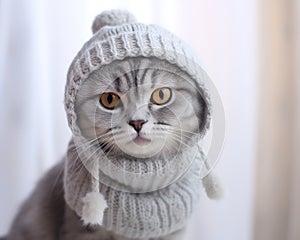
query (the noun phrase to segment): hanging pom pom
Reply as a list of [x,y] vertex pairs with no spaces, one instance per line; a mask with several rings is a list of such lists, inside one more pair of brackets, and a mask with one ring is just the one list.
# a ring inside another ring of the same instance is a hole
[[207,195],[210,199],[212,199],[217,200],[222,198],[224,193],[223,194],[223,189],[221,183],[218,178],[217,176],[212,173],[209,173],[208,175],[203,178],[202,182]]
[[107,208],[107,204],[102,194],[98,192],[90,192],[86,194],[86,196],[82,199],[83,201],[82,218],[84,225],[89,225],[87,224],[94,225],[101,225],[102,223],[104,211]]
[[125,10],[111,10],[109,11],[105,11],[100,14],[97,16],[96,17],[92,25],[92,29],[93,33],[94,34],[102,28],[102,27],[107,26],[112,26],[123,25],[121,24],[136,22],[136,20],[135,16],[130,13],[129,11]]

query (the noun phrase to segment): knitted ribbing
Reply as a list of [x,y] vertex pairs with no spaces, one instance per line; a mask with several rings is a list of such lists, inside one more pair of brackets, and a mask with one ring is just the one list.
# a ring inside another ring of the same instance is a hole
[[[181,178],[166,187],[155,191],[143,193],[133,193],[125,191],[120,191],[113,188],[100,181],[100,191],[106,200],[108,207],[104,212],[103,227],[116,233],[131,238],[146,238],[163,236],[180,229],[185,225],[197,201],[201,186],[201,178],[200,174],[203,163],[202,155],[198,155],[193,162],[189,170],[185,172]],[[71,141],[69,150],[66,158],[65,179],[66,201],[76,212],[80,217],[82,214],[82,199],[87,193],[91,191],[90,181],[96,181],[84,166],[78,156],[76,149]]]
[[90,73],[104,65],[109,64],[113,61],[125,59],[127,57],[157,57],[158,59],[165,60],[175,65],[184,71],[196,82],[198,89],[206,103],[208,111],[203,134],[209,126],[210,120],[210,99],[204,82],[209,78],[205,72],[201,67],[199,61],[190,48],[178,38],[174,35],[161,27],[156,25],[147,25],[140,23],[131,23],[118,26],[106,26],[102,28],[87,42],[86,42],[73,61],[69,69],[67,77],[67,82],[65,92],[65,107],[68,119],[68,123],[74,135],[80,136],[81,134],[76,122],[77,117],[74,108],[77,93],[83,81],[87,79]]
[[[93,177],[108,186],[119,190],[131,192],[147,192],[159,189],[164,187],[175,181],[183,175],[190,167],[193,160],[199,152],[195,139],[193,146],[187,147],[183,144],[178,147],[178,151],[167,155],[161,155],[147,159],[139,158],[117,156],[107,156],[97,145],[93,146],[82,143],[86,141],[83,137],[73,137],[73,138],[69,145],[69,150],[73,155],[75,150],[78,155],[77,157]],[[98,191],[97,187],[94,191]],[[71,151],[72,147],[75,149]]]
[[107,229],[129,238],[153,238],[169,234],[184,227],[193,210],[198,199],[201,186],[201,179],[199,174],[201,161],[198,159],[190,170],[186,173],[184,177],[165,188],[152,192],[139,194],[117,191],[102,184],[100,186],[100,192],[104,195],[109,207],[105,210],[103,226]]

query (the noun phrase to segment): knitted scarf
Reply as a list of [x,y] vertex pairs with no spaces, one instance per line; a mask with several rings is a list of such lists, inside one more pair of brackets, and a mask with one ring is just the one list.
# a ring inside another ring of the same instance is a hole
[[[117,234],[130,238],[153,238],[169,234],[184,227],[195,206],[198,199],[201,186],[201,180],[200,173],[204,162],[203,155],[198,152],[197,147],[193,146],[187,149],[183,152],[177,154],[177,158],[160,160],[160,159],[147,161],[143,159],[134,163],[134,166],[141,169],[142,164],[146,174],[147,169],[151,169],[156,163],[156,167],[162,169],[170,163],[176,170],[176,174],[182,172],[179,179],[170,176],[167,172],[171,166],[165,168],[166,171],[158,171],[152,179],[159,178],[161,174],[166,180],[155,183],[155,190],[147,192],[154,187],[147,185],[142,189],[140,185],[135,188],[140,193],[129,191],[127,185],[115,184],[119,180],[112,180],[111,176],[116,176],[116,173],[108,176],[101,171],[102,167],[100,167],[99,172],[100,179],[98,181],[89,170],[82,162],[73,140],[69,144],[68,153],[66,157],[65,168],[65,184],[66,200],[69,205],[80,216],[84,215],[83,210],[84,199],[92,190],[91,182],[97,182],[99,185],[99,191],[103,196],[107,206],[104,210],[103,217],[102,226],[108,230],[110,230]],[[131,160],[125,159],[119,159],[118,163],[124,166]],[[188,165],[184,164],[179,167],[176,165],[179,161],[191,163]],[[186,161],[186,158],[194,158],[194,161]],[[143,174],[138,174],[143,182]],[[161,165],[163,161],[166,165]],[[129,176],[134,176],[129,173]]]

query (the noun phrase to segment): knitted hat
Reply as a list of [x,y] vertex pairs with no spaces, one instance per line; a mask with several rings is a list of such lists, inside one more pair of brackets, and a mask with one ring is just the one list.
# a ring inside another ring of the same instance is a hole
[[210,79],[200,65],[199,59],[195,56],[193,52],[186,44],[173,34],[161,27],[156,25],[149,25],[135,22],[135,17],[129,12],[122,10],[112,10],[103,12],[95,18],[92,28],[94,35],[89,41],[87,41],[74,59],[69,69],[67,77],[67,82],[65,90],[65,107],[69,125],[74,135],[81,135],[80,130],[76,123],[77,116],[74,110],[74,106],[78,90],[82,84],[89,76],[94,71],[105,65],[109,64],[116,60],[122,60],[128,57],[155,57],[168,62],[174,64],[188,74],[195,82],[206,103],[206,121],[204,121],[203,132],[210,127],[210,98],[205,85],[206,80]]
[[[148,25],[135,22],[135,18],[127,11],[115,10],[103,12],[95,18],[92,28],[94,34],[92,38],[86,42],[74,59],[68,71],[67,82],[65,89],[65,107],[69,126],[73,134],[73,139],[70,143],[69,150],[66,160],[65,181],[65,198],[70,207],[82,218],[85,224],[101,224],[103,219],[103,212],[107,205],[109,209],[119,207],[111,204],[108,192],[112,191],[119,196],[128,196],[123,199],[133,199],[131,192],[136,192],[136,186],[131,190],[132,178],[142,176],[134,172],[122,178],[124,185],[115,178],[114,185],[110,184],[112,180],[106,172],[107,168],[103,160],[99,166],[99,161],[93,161],[92,165],[78,161],[79,154],[76,150],[76,141],[82,138],[81,131],[77,124],[77,117],[74,107],[77,93],[83,83],[92,72],[117,60],[122,60],[128,57],[153,57],[166,61],[182,70],[194,81],[206,104],[205,109],[205,118],[200,127],[203,136],[209,127],[211,114],[210,99],[204,82],[209,79],[205,72],[200,66],[198,59],[194,56],[193,51],[178,38],[163,28],[156,25]],[[154,237],[174,231],[182,226],[182,222],[178,225],[162,229],[153,233],[153,229],[146,231],[143,227],[129,226],[127,218],[123,223],[123,227],[114,225],[110,219],[121,218],[121,215],[111,216],[108,212],[115,213],[106,209],[106,215],[104,221],[108,229],[128,237]],[[180,155],[175,163],[176,170],[172,171],[175,175],[168,175],[168,167],[161,168],[155,176],[166,180],[160,187],[165,187],[178,179],[174,177],[176,174],[182,177],[191,166],[182,160],[189,158],[194,159],[197,154],[197,147],[193,146],[185,155]],[[212,192],[212,197],[218,197],[213,195],[218,187],[213,179],[206,178],[208,192]],[[83,163],[88,172],[88,176],[83,177],[78,170]],[[157,168],[159,162],[155,162],[155,168],[150,161],[146,172]],[[126,161],[115,159],[116,166],[121,161],[120,167],[113,170],[118,171]],[[143,174],[143,179],[153,180],[153,176]],[[186,185],[180,188],[187,192],[192,190]],[[86,153],[90,150],[81,146]],[[201,153],[200,161],[205,162]],[[135,166],[131,169],[142,169]],[[188,214],[180,216],[186,218]],[[195,186],[191,186],[194,192]],[[188,204],[184,202],[182,206]],[[191,212],[191,208],[187,212]]]

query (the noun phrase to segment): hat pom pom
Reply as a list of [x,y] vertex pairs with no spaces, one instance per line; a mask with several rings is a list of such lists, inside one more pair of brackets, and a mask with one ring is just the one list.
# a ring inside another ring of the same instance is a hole
[[96,17],[92,25],[92,29],[93,33],[94,34],[102,28],[102,27],[107,26],[112,26],[123,25],[121,24],[136,22],[136,20],[135,16],[130,13],[129,11],[125,10],[111,10],[109,11],[105,11],[100,14],[97,16]]

